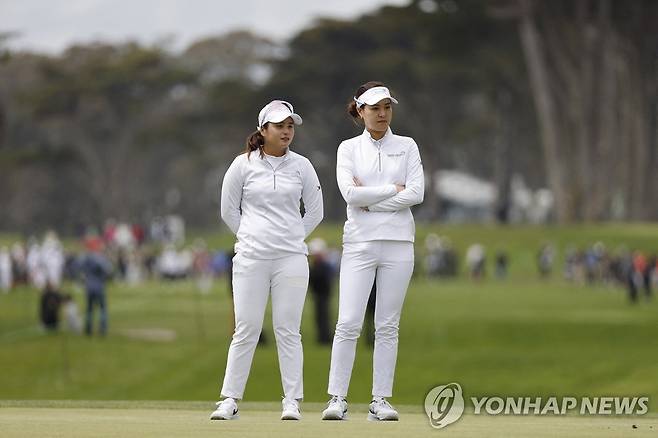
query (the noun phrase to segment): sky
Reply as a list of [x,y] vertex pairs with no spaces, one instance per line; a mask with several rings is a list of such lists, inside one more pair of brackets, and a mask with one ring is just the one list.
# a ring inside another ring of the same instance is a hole
[[235,29],[248,29],[255,33],[283,42],[311,24],[317,17],[328,17],[342,19],[352,19],[386,5],[406,5],[410,0],[279,0],[275,2],[260,0],[0,0],[0,33],[17,32],[6,44],[11,48],[57,54],[72,44],[99,41],[118,43],[134,40],[146,45],[166,42],[166,46],[174,50],[184,49],[191,42],[207,36],[223,34]]

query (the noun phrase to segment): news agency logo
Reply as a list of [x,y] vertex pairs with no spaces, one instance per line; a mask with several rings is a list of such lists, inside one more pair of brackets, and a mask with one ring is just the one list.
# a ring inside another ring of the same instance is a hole
[[[588,415],[646,415],[649,410],[649,396],[621,397],[513,397],[485,396],[469,398],[474,408],[472,414],[493,416],[502,415],[512,415],[533,416],[578,414],[583,416]],[[465,403],[461,386],[454,382],[449,384],[433,387],[426,396],[424,404],[425,411],[433,428],[441,429],[459,420],[464,412]]]
[[426,395],[424,406],[432,428],[441,429],[457,421],[462,416],[464,409],[464,401],[461,386],[457,383],[448,383],[450,384],[435,387]]

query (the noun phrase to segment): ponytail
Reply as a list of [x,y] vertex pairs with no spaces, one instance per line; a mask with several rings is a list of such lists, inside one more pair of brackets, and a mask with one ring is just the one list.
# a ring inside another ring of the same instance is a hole
[[247,137],[245,151],[249,160],[250,153],[253,151],[259,150],[260,157],[262,158],[264,153],[262,148],[265,142],[265,140],[263,136],[258,129],[257,131],[255,131]]
[[361,118],[358,112],[357,106],[356,102],[352,99],[347,105],[346,109],[348,114],[352,117],[353,121],[357,124],[360,124],[362,119]]

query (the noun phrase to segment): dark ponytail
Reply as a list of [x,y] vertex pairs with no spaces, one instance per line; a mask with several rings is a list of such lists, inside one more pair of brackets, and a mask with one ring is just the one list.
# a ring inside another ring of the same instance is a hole
[[356,102],[352,99],[347,105],[347,113],[351,116],[353,120],[356,124],[360,124],[361,123],[361,119],[359,115],[357,106]]
[[384,83],[377,81],[369,81],[359,87],[356,91],[352,99],[348,103],[346,108],[347,112],[352,118],[357,125],[362,124],[362,119],[359,114],[357,105],[354,99],[359,97],[366,91],[372,88],[381,86],[385,86]]
[[245,151],[249,160],[250,153],[253,151],[259,150],[260,157],[262,158],[264,153],[262,148],[265,142],[265,140],[263,136],[259,130],[255,131],[247,137]]

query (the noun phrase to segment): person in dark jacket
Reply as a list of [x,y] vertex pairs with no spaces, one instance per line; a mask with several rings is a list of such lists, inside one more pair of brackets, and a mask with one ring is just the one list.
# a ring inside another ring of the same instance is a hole
[[51,331],[57,330],[59,322],[59,311],[62,300],[62,297],[58,290],[49,282],[47,282],[41,296],[40,305],[40,320],[46,330]]
[[327,345],[332,343],[333,337],[329,321],[329,307],[334,275],[334,268],[327,258],[327,251],[326,244],[321,238],[315,238],[309,242],[310,267],[309,274],[309,284],[314,298],[315,308],[315,315],[318,343]]
[[89,336],[92,332],[93,312],[95,307],[99,307],[100,315],[99,330],[100,334],[104,336],[107,332],[108,321],[105,285],[112,272],[112,266],[108,259],[103,255],[102,250],[103,245],[101,239],[89,239],[86,243],[86,252],[81,261],[80,269],[84,280],[87,300],[86,313],[85,334]]

